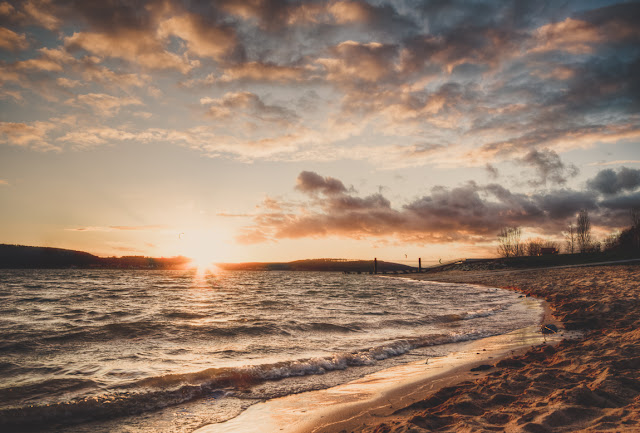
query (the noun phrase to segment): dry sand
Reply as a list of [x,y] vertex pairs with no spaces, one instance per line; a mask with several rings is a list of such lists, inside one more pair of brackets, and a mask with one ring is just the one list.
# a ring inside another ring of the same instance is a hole
[[451,432],[503,431],[508,432],[563,432],[586,431],[640,432],[640,264],[555,269],[541,269],[494,273],[469,271],[414,276],[418,278],[440,281],[473,283],[513,289],[547,300],[555,316],[562,321],[567,330],[584,330],[584,338],[563,341],[556,346],[540,345],[523,354],[498,361],[487,375],[441,388],[425,395],[417,402],[397,408],[402,398],[396,398],[393,412],[389,414],[350,414],[351,419],[333,426],[312,430],[316,432],[371,432],[380,433],[444,431]]

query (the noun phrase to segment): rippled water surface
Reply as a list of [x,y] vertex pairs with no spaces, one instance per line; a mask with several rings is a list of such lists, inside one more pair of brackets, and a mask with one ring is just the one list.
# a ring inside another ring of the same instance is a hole
[[[293,272],[223,272],[201,275],[190,271],[35,270],[1,270],[0,275],[0,424],[14,428],[41,423],[81,424],[96,419],[111,419],[133,414],[148,413],[187,402],[215,398],[220,407],[211,409],[211,413],[224,412],[224,398],[256,397],[256,393],[282,394],[331,385],[353,373],[386,367],[391,360],[400,360],[427,347],[433,352],[445,344],[499,334],[537,322],[539,310],[527,308],[517,294],[495,288],[425,282],[383,276]],[[174,431],[189,431],[178,426]]]

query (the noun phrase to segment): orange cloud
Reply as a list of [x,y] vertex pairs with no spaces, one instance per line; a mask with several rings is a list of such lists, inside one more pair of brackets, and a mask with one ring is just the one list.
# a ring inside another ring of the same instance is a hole
[[123,30],[115,34],[84,32],[77,32],[64,39],[65,47],[70,50],[79,49],[85,50],[101,57],[114,58],[120,58],[149,69],[175,69],[183,73],[189,72],[197,63],[181,57],[164,49],[160,41],[145,31],[129,30]]
[[173,17],[161,22],[158,29],[158,35],[162,38],[166,38],[172,35],[176,36],[187,42],[187,51],[192,54],[199,57],[208,57],[216,59],[220,59],[234,48],[236,44],[236,38],[234,30],[230,27],[205,22],[202,18],[194,14],[185,14]]
[[118,112],[122,107],[130,105],[144,105],[139,99],[131,97],[117,97],[106,94],[91,93],[78,95],[73,99],[66,102],[70,104],[79,104],[88,106],[96,112],[106,116],[112,116],[118,113]]
[[571,18],[567,18],[563,21],[544,25],[537,29],[534,34],[534,47],[530,50],[533,52],[543,52],[555,50],[559,50],[568,52],[572,54],[584,54],[592,52],[594,44],[602,41],[604,36],[599,29],[584,21]]
[[396,56],[396,48],[393,46],[385,45],[376,42],[366,43],[361,43],[353,41],[345,41],[332,48],[333,58],[320,58],[315,61],[326,68],[327,72],[327,79],[339,83],[347,83],[355,81],[357,79],[367,82],[376,82],[387,77],[392,76],[398,72],[394,60]]
[[129,73],[129,74],[115,72],[107,67],[95,65],[91,63],[84,63],[81,69],[82,78],[87,81],[91,81],[104,84],[110,86],[115,86],[124,89],[128,89],[134,87],[142,87],[146,85],[151,81],[151,77],[146,74]]
[[63,70],[63,65],[74,62],[75,58],[68,53],[60,49],[54,49],[42,48],[38,50],[41,53],[40,57],[17,62],[13,65],[17,70],[31,69],[35,69],[50,72],[59,72]]
[[372,6],[364,2],[356,1],[336,1],[330,3],[327,7],[328,12],[330,12],[334,18],[335,21],[340,24],[344,24],[358,22],[368,22],[372,17]]
[[74,80],[63,77],[59,77],[56,79],[56,83],[62,87],[69,88],[76,88],[74,87],[82,86],[82,82],[78,80]]
[[87,226],[72,228],[68,228],[64,230],[69,231],[90,232],[95,231],[104,231],[108,232],[117,231],[152,231],[165,230],[169,228],[168,226],[164,225],[145,225],[141,226]]
[[15,51],[22,50],[26,49],[29,45],[26,39],[25,34],[18,34],[11,30],[4,27],[0,27],[0,47],[10,51]]
[[54,122],[32,122],[29,124],[24,123],[0,122],[0,142],[6,144],[16,146],[33,148],[39,150],[47,151],[54,150],[61,150],[58,146],[51,144],[46,135],[50,132],[58,127]]
[[32,19],[41,26],[49,30],[55,30],[59,28],[61,23],[60,19],[55,16],[52,11],[52,2],[49,0],[29,0],[24,5],[23,11]]

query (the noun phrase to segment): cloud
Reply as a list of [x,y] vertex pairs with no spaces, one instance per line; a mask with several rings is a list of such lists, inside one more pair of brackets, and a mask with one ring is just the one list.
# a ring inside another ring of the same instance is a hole
[[271,62],[257,62],[253,61],[244,63],[226,68],[218,80],[222,82],[246,81],[267,82],[279,82],[302,81],[308,79],[312,70],[309,68],[297,66],[278,65]]
[[486,165],[485,163],[485,168],[488,173],[489,177],[490,177],[493,179],[497,179],[499,176],[499,171],[496,167],[489,163],[487,163]]
[[77,80],[73,80],[65,77],[59,77],[56,79],[56,83],[61,86],[69,89],[84,85],[81,81]]
[[[581,209],[590,210],[594,224],[606,227],[620,227],[626,224],[625,216],[630,207],[640,203],[640,193],[600,201],[597,194],[590,190],[579,191],[565,188],[532,194],[515,193],[497,184],[480,184],[469,182],[453,188],[434,186],[429,193],[399,207],[394,207],[388,199],[379,193],[361,197],[346,189],[340,180],[322,176],[314,172],[304,171],[298,176],[296,189],[311,196],[310,201],[293,206],[282,200],[277,206],[257,213],[252,225],[244,227],[240,235],[241,241],[247,243],[303,238],[341,237],[357,239],[394,238],[400,241],[419,244],[459,242],[474,243],[493,242],[501,226],[520,226],[556,236]],[[320,200],[317,193],[324,194]]]
[[632,164],[640,164],[640,160],[613,160],[615,161],[597,162],[596,162],[588,164],[590,166],[604,166],[611,165]]
[[0,143],[16,146],[33,148],[33,149],[46,151],[55,150],[60,150],[60,147],[50,143],[48,137],[48,133],[59,126],[52,122],[33,122],[29,123],[5,122],[0,122]]
[[165,230],[169,228],[168,226],[164,225],[144,225],[140,226],[86,226],[71,228],[67,228],[64,230],[68,231],[89,232],[93,232],[97,231],[102,232],[125,231],[154,231]]
[[257,95],[253,93],[244,91],[246,92],[231,92],[227,93],[221,98],[211,98],[207,97],[201,98],[200,103],[208,107],[207,115],[215,119],[224,120],[241,114],[256,120],[271,123],[277,123],[285,126],[293,123],[299,118],[293,111],[281,106],[267,104]]
[[64,65],[75,61],[74,57],[62,50],[58,49],[41,48],[37,51],[41,54],[39,57],[16,62],[12,66],[18,70],[29,70],[34,69],[49,72],[59,72],[63,70]]
[[310,193],[312,194],[320,192],[326,195],[333,195],[347,192],[347,190],[343,183],[337,179],[330,177],[323,177],[314,172],[304,171],[299,174],[297,180],[296,189],[305,193]]
[[543,52],[555,50],[559,50],[568,52],[572,54],[583,54],[592,52],[592,45],[602,41],[604,37],[598,29],[587,22],[571,18],[568,18],[563,21],[544,25],[537,29],[534,35],[534,47],[530,50],[533,52]]
[[247,162],[253,161],[257,158],[275,158],[275,155],[294,152],[305,140],[305,136],[293,134],[277,135],[273,137],[256,140],[244,139],[216,132],[216,128],[209,126],[200,126],[183,130],[159,128],[136,129],[127,124],[117,128],[102,126],[88,126],[73,129],[56,138],[48,136],[48,140],[72,149],[86,149],[102,145],[113,144],[121,142],[154,143],[163,142],[192,149],[212,158],[229,158]]
[[23,9],[26,14],[33,20],[41,26],[49,30],[55,30],[59,28],[61,24],[60,20],[53,12],[54,9],[52,0],[29,0],[24,4]]
[[614,211],[618,211],[617,215],[622,219],[628,226],[628,221],[624,221],[624,216],[628,220],[629,211],[632,209],[640,209],[640,192],[634,192],[636,193],[616,196],[604,199],[601,203],[603,207]]
[[605,195],[614,195],[626,191],[633,191],[640,187],[640,169],[633,169],[625,167],[622,167],[616,171],[612,169],[605,169],[598,172],[594,178],[588,180],[587,184],[589,188]]
[[7,2],[8,1],[4,1],[0,3],[0,16],[7,17],[16,13],[14,6]]
[[198,57],[209,57],[215,59],[220,59],[231,52],[236,47],[236,38],[234,29],[230,26],[226,25],[221,25],[211,22],[207,22],[200,16],[196,14],[182,14],[184,15],[174,16],[161,22],[158,28],[158,35],[163,38],[167,38],[172,35],[183,39],[187,44],[187,52]]
[[271,32],[277,32],[288,26],[293,27],[313,25],[351,25],[356,24],[363,25],[370,29],[380,31],[406,31],[413,30],[414,26],[413,21],[405,16],[401,16],[391,4],[374,5],[365,1],[353,0],[336,0],[324,2],[291,2],[280,0],[224,0],[219,2],[223,11],[246,20],[257,20],[260,27]]
[[10,51],[17,51],[26,49],[29,45],[26,38],[26,34],[19,34],[11,30],[4,27],[0,27],[0,48]]
[[549,149],[543,149],[541,150],[533,150],[529,152],[520,160],[523,164],[531,166],[536,172],[538,176],[537,180],[531,181],[533,186],[546,185],[548,181],[558,184],[565,184],[568,177],[575,177],[579,172],[578,168],[573,164],[565,165],[557,153]]
[[0,180],[0,185],[9,185],[9,182],[7,180],[1,179]]
[[74,149],[84,149],[115,142],[130,141],[136,140],[140,142],[148,142],[154,138],[161,139],[166,138],[166,134],[156,131],[134,132],[127,131],[121,128],[118,129],[106,127],[86,127],[88,128],[76,129],[68,132],[56,139],[57,142],[71,144]]
[[74,99],[67,101],[68,104],[77,105],[82,105],[87,106],[99,114],[106,116],[113,116],[117,114],[122,107],[133,105],[144,105],[139,99],[131,97],[118,97],[106,94],[90,93],[77,95]]
[[321,58],[315,61],[327,70],[327,80],[336,82],[340,84],[348,84],[354,81],[375,82],[395,75],[396,71],[395,62],[397,54],[397,47],[392,45],[385,45],[377,42],[361,43],[353,41],[345,41],[331,48],[332,58]]
[[65,48],[71,51],[84,50],[104,58],[120,58],[152,70],[161,69],[175,69],[183,73],[189,72],[198,63],[189,60],[165,49],[162,43],[150,33],[138,30],[123,30],[118,33],[78,32],[64,39]]
[[[182,137],[171,142],[191,147],[207,156],[296,161],[346,158],[366,160],[385,168],[412,166],[482,166],[517,160],[536,170],[538,186],[553,182],[561,184],[571,176],[570,164],[552,160],[569,150],[640,138],[637,116],[640,109],[638,4],[620,4],[596,9],[573,2],[477,2],[452,1],[404,2],[345,0],[318,1],[246,0],[212,2],[160,0],[140,2],[31,1],[0,4],[0,14],[7,47],[28,43],[54,48],[22,51],[0,66],[3,103],[33,105],[32,92],[46,99],[53,110],[86,107],[109,116],[137,104],[105,101],[80,102],[75,96],[72,104],[60,107],[74,92],[119,96],[141,102],[148,94],[158,99],[157,109],[145,108],[157,122],[184,122],[167,136]],[[208,115],[186,120],[196,85],[211,91],[206,107]],[[102,143],[100,135],[83,130],[74,135],[80,141]],[[296,103],[305,92],[322,95],[304,106]],[[165,134],[127,128],[125,133],[159,135]],[[163,109],[163,102],[174,105],[171,111]],[[545,155],[546,149],[554,149],[556,156]]]
[[103,84],[104,86],[117,87],[123,89],[129,89],[135,87],[142,87],[148,84],[153,78],[147,74],[131,73],[118,73],[106,67],[94,64],[93,62],[85,61],[80,68],[82,78],[87,81]]

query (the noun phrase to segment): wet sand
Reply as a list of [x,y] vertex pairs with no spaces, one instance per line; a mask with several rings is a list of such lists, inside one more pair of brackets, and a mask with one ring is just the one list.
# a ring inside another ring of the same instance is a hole
[[[426,358],[380,371],[342,385],[323,390],[309,392],[266,401],[250,407],[238,417],[223,423],[211,425],[195,431],[199,433],[216,433],[239,432],[248,433],[279,432],[290,433],[332,430],[341,431],[348,427],[376,417],[390,415],[397,409],[417,401],[434,390],[477,376],[486,374],[484,370],[472,373],[470,369],[522,352],[533,345],[541,344],[544,339],[536,325],[506,334],[456,345],[460,349],[446,357]],[[549,344],[560,341],[560,337],[546,339]]]

